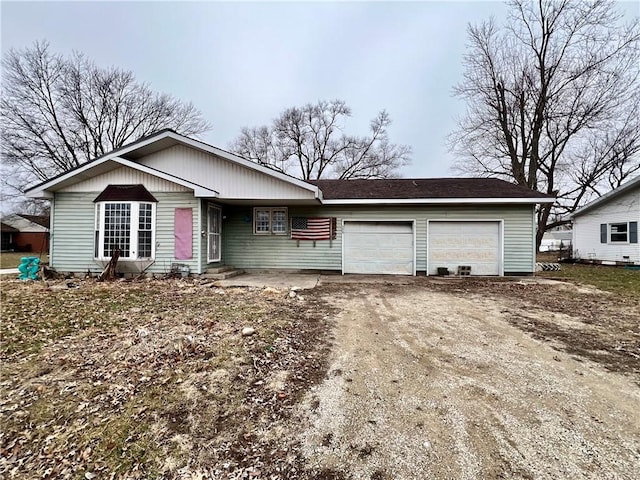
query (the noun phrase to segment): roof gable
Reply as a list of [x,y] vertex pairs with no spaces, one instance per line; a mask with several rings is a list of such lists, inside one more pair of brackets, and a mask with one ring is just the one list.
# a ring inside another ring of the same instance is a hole
[[633,179],[603,195],[575,211],[571,216],[571,218],[582,215],[615,199],[623,195],[637,190],[640,196],[640,176],[638,176]]
[[248,200],[299,201],[317,203],[317,187],[302,181],[306,188],[302,188],[293,182],[285,181],[280,178],[263,174],[259,171],[247,168],[243,165],[188,145],[179,144],[148,154],[135,160],[143,165],[149,166],[158,170],[182,176],[190,180],[200,182],[205,185],[214,185],[220,200],[232,202]]
[[20,214],[16,214],[21,217],[41,226],[47,228],[49,228],[50,224],[50,219],[49,215],[36,215]]
[[42,232],[47,232],[49,228],[49,216],[38,216],[23,214],[11,214],[6,216],[2,220],[3,223],[16,229],[20,232],[29,232],[33,233]]
[[17,233],[20,231],[16,228],[14,228],[14,227],[4,223],[5,222],[0,222],[0,231],[4,233]]
[[[314,198],[318,198],[319,192],[317,188],[307,183],[250,161],[215,147],[179,134],[171,130],[162,130],[122,147],[51,179],[28,189],[25,193],[30,197],[44,197],[51,196],[50,192],[59,189],[61,185],[67,186],[105,172],[113,168],[112,162],[117,162],[134,168],[143,170],[150,167],[139,164],[138,160],[144,157],[177,145],[184,145],[219,157],[225,160],[264,175],[278,179],[312,193]],[[203,194],[198,196],[218,197],[215,186],[191,182],[174,174],[169,174],[170,180],[180,184],[180,180],[214,193],[210,195]],[[155,169],[155,174],[160,176],[167,173]]]
[[120,157],[116,156],[110,158],[104,157],[97,161],[87,163],[82,166],[54,179],[27,190],[25,193],[28,197],[37,198],[49,198],[53,196],[52,192],[58,191],[77,184],[111,172],[124,166],[143,173],[154,176],[187,188],[194,191],[194,195],[200,197],[210,197],[214,198],[219,195],[216,191],[174,175],[154,169]]

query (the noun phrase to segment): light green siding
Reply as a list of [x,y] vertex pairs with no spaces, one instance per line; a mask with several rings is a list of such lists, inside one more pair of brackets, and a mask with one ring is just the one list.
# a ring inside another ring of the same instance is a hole
[[[200,240],[200,213],[199,202],[191,192],[151,192],[158,201],[156,209],[156,254],[155,263],[146,270],[150,273],[169,273],[172,263],[179,263],[188,265],[193,273],[201,273],[199,252]],[[94,239],[95,209],[93,201],[100,192],[66,193],[58,192],[55,196],[53,213],[52,246],[52,267],[61,272],[98,272],[102,270],[101,265],[93,261],[94,253]],[[193,208],[193,260],[174,260],[174,208]]]
[[413,206],[333,207],[313,208],[289,207],[289,216],[328,216],[337,217],[337,238],[332,241],[325,240],[316,242],[291,240],[288,236],[263,236],[253,235],[252,208],[246,207],[239,208],[227,207],[223,209],[223,258],[225,263],[240,268],[267,269],[271,268],[300,269],[342,270],[342,221],[349,220],[416,220],[416,254],[418,271],[425,271],[427,258],[427,220],[504,220],[504,274],[534,272],[532,205],[511,206]]
[[[342,223],[346,220],[415,220],[417,271],[425,271],[427,258],[427,220],[504,220],[504,270],[505,274],[534,272],[532,205],[512,206],[451,206],[299,207],[289,207],[287,216],[326,216],[337,217],[337,239],[330,241],[301,241],[291,240],[288,235],[253,236],[253,209],[249,207],[222,206],[222,263],[245,269],[342,270]],[[158,201],[156,221],[156,261],[147,271],[151,273],[167,273],[173,263],[188,264],[192,273],[203,273],[207,261],[206,240],[200,233],[206,230],[206,201],[194,198],[191,192],[152,192]],[[55,197],[53,212],[52,249],[52,266],[62,272],[100,272],[102,267],[93,261],[95,212],[93,200],[100,192],[58,192]],[[174,208],[193,208],[193,259],[187,261],[174,259]]]

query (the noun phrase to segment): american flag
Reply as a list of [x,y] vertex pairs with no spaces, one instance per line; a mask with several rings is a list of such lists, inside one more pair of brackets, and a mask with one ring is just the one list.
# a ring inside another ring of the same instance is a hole
[[333,223],[331,217],[292,217],[291,236],[292,239],[303,240],[325,240],[332,239],[332,229]]

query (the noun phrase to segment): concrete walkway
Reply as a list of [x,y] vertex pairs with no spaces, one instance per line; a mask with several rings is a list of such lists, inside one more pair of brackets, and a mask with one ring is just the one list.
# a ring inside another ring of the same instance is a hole
[[416,277],[408,276],[380,275],[351,275],[307,273],[296,273],[274,272],[264,273],[246,273],[238,276],[223,280],[219,280],[214,282],[221,287],[257,287],[259,288],[270,287],[282,289],[311,289],[323,284],[334,283],[360,283],[379,284],[383,283],[404,284],[409,284],[413,282]]

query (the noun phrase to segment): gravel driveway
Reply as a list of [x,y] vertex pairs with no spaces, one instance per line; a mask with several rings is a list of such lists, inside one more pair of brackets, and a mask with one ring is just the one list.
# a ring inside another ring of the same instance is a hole
[[[413,286],[357,285],[347,288],[343,286],[321,290],[323,298],[338,309],[330,370],[325,380],[309,392],[299,415],[308,427],[301,434],[303,452],[309,465],[313,465],[327,478],[382,479],[596,479],[635,479],[640,469],[640,390],[632,377],[606,370],[602,365],[555,348],[552,342],[538,340],[509,323],[507,315],[519,314],[508,301],[473,293],[458,295]],[[554,312],[536,312],[553,320]]]

